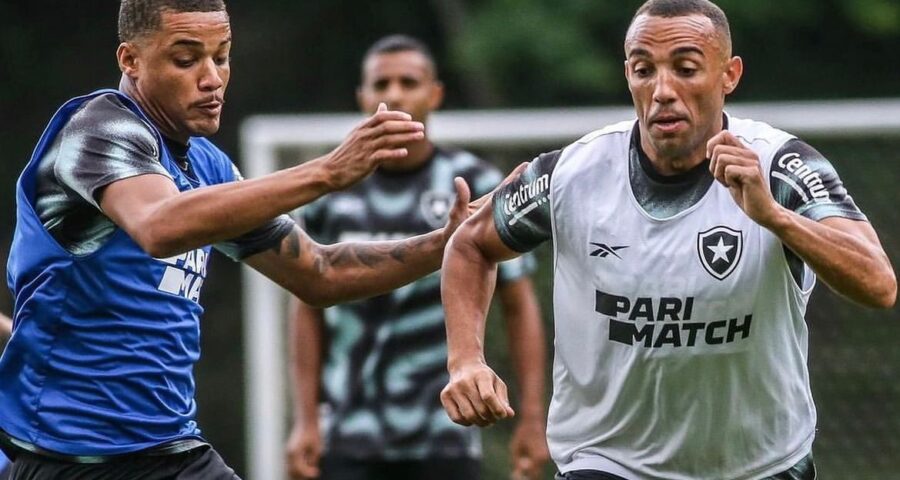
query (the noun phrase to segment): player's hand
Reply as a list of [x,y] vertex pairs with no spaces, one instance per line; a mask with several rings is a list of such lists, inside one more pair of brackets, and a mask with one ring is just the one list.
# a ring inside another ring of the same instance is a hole
[[710,169],[716,180],[728,188],[734,200],[743,211],[753,220],[764,227],[771,225],[779,213],[779,206],[772,196],[764,177],[758,157],[755,152],[747,147],[737,138],[727,130],[723,130],[708,141],[707,148],[707,155],[710,160]]
[[542,419],[523,419],[517,425],[510,443],[510,451],[513,467],[513,471],[509,480],[533,480],[541,478],[543,468],[550,456],[546,440],[546,430]]
[[448,219],[443,231],[443,241],[446,243],[457,229],[470,215],[474,211],[471,206],[470,201],[471,194],[468,186],[463,178],[459,177],[454,177],[454,185],[456,192],[456,198],[449,214]]
[[457,193],[456,200],[449,215],[447,224],[444,229],[444,241],[448,241],[457,228],[469,217],[471,216],[489,201],[497,190],[519,177],[530,163],[526,162],[516,167],[501,183],[490,192],[473,201],[470,201],[471,195],[470,191],[464,179],[460,177],[454,178],[454,184]]
[[405,145],[425,138],[424,125],[420,122],[414,122],[409,114],[398,111],[389,111],[384,103],[381,103],[375,113],[352,130],[341,144],[324,159],[330,186],[336,190],[351,186],[369,174],[384,161],[406,157],[408,151]]
[[318,425],[308,426],[294,425],[286,446],[287,466],[288,473],[293,480],[305,480],[318,478],[320,474],[319,463],[322,451],[322,440]]
[[507,387],[491,368],[480,362],[473,362],[450,368],[450,381],[440,394],[440,399],[450,419],[456,423],[466,426],[473,425],[484,427],[492,424],[501,419],[512,417],[516,414],[509,403]]

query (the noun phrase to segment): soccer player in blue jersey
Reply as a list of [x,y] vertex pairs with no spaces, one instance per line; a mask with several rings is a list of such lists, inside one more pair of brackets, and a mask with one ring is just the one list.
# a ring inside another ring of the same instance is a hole
[[[320,478],[331,480],[480,479],[481,432],[452,423],[440,406],[439,393],[447,381],[446,337],[438,274],[434,274],[383,296],[321,310],[303,304],[295,307],[291,333],[295,403],[294,426],[287,446],[289,472],[297,479]],[[303,208],[305,230],[322,244],[352,239],[380,239],[399,238],[428,231],[445,221],[453,196],[453,177],[462,176],[477,195],[487,193],[501,181],[501,172],[468,152],[437,147],[426,138],[407,145],[409,156],[381,164],[374,174],[346,191],[332,193]],[[510,447],[515,478],[537,478],[548,457],[544,433],[544,372],[546,349],[538,306],[528,274],[531,256],[500,264],[498,294],[507,326],[510,347],[521,389],[520,416]],[[363,58],[357,98],[362,112],[372,113],[381,101],[423,123],[443,100],[443,89],[432,54],[422,42],[404,35],[391,35],[374,43]]]
[[515,257],[551,239],[554,250],[554,293],[555,345],[553,393],[547,427],[549,447],[563,480],[813,480],[816,476],[812,453],[816,429],[816,411],[809,386],[806,306],[817,277],[845,297],[870,307],[889,308],[896,302],[897,278],[872,226],[853,201],[830,162],[800,138],[762,123],[725,114],[725,98],[737,88],[743,69],[741,57],[733,56],[728,21],[723,11],[708,0],[649,0],[637,12],[626,34],[624,72],[638,118],[599,129],[560,150],[540,155],[519,178],[494,194],[490,205],[465,222],[451,240],[442,269],[442,293],[447,313],[450,381],[441,396],[450,416],[462,424],[489,423],[512,415],[503,383],[485,362],[481,340],[495,262]]
[[12,479],[233,479],[237,477],[204,439],[195,421],[193,366],[199,356],[199,300],[211,247],[244,262],[311,304],[322,305],[385,292],[438,269],[447,238],[468,212],[468,189],[462,180],[455,182],[459,194],[444,228],[405,240],[323,246],[314,242],[284,214],[329,192],[352,185],[385,161],[407,156],[406,144],[424,137],[424,126],[405,113],[380,109],[354,129],[339,147],[319,159],[257,179],[243,181],[229,158],[204,137],[217,132],[230,74],[229,54],[232,40],[228,14],[222,0],[123,0],[120,4],[118,62],[122,74],[119,90],[103,90],[66,102],[51,119],[17,185],[17,222],[7,272],[15,300],[14,333],[0,361],[0,446],[13,460]]

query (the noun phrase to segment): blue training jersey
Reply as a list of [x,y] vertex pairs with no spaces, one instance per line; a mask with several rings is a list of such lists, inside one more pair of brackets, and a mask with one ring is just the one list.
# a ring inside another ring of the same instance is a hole
[[159,144],[159,161],[181,191],[235,180],[230,158],[205,139],[192,137],[189,155],[192,172],[179,170],[158,132],[133,100],[117,91],[104,90],[68,101],[51,119],[17,185],[17,223],[8,264],[8,281],[14,297],[14,332],[0,361],[0,429],[19,443],[70,456],[101,456],[133,452],[183,438],[200,437],[195,420],[193,365],[199,357],[199,317],[203,310],[198,301],[211,247],[200,248],[171,258],[155,259],[143,250],[120,228],[96,251],[86,256],[69,253],[47,232],[35,212],[35,188],[38,165],[57,134],[81,105],[99,95],[114,94],[155,133]]

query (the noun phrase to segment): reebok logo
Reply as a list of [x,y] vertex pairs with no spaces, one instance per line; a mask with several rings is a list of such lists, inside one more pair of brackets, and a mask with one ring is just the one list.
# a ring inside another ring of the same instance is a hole
[[628,248],[628,246],[610,246],[606,244],[602,243],[590,242],[591,246],[592,245],[598,248],[589,254],[590,256],[595,257],[605,258],[610,255],[614,256],[621,259],[621,257],[616,252],[620,250]]

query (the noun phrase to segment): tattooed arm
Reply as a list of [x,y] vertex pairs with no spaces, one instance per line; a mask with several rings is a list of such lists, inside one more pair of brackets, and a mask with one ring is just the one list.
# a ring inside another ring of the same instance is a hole
[[292,232],[282,240],[281,244],[271,250],[251,256],[244,261],[252,267],[312,306],[323,307],[342,302],[388,292],[438,269],[440,265],[446,239],[443,229],[404,240],[381,242],[347,242],[330,245],[317,244],[296,225]]
[[347,242],[330,245],[319,245],[297,226],[273,249],[248,257],[245,262],[310,305],[320,307],[388,292],[438,269],[442,260],[443,250],[449,237],[460,223],[468,216],[469,192],[464,180],[456,178],[457,198],[446,227],[429,233],[397,241],[373,242]]

